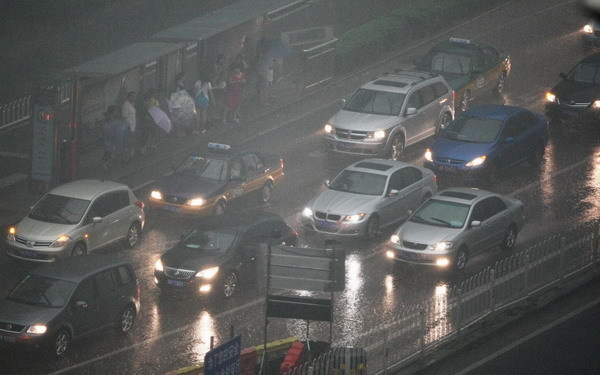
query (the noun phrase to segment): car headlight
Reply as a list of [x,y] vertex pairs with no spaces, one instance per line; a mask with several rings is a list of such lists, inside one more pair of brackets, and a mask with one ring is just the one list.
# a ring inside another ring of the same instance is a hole
[[162,261],[160,259],[155,262],[155,270],[159,272],[162,272],[164,268],[163,267]]
[[307,207],[305,207],[302,212],[302,215],[309,218],[313,216],[313,210],[311,208]]
[[453,245],[453,242],[449,241],[442,241],[428,246],[426,250],[433,251],[445,251],[451,249]]
[[15,237],[16,229],[15,227],[11,227],[8,229],[7,240],[10,241],[15,241]]
[[196,277],[207,279],[211,279],[218,273],[219,269],[219,267],[213,267],[201,271],[196,274]]
[[366,217],[366,214],[364,213],[357,213],[359,214],[354,214],[348,215],[344,217],[343,221],[355,222],[360,221]]
[[47,326],[42,324],[35,324],[37,325],[32,325],[27,329],[27,333],[32,334],[36,334],[40,335],[45,333],[47,330]]
[[446,267],[450,264],[450,260],[447,258],[438,258],[436,261],[436,265],[440,267]]
[[587,24],[583,27],[583,32],[589,34],[593,33],[593,27],[591,25]]
[[187,204],[190,206],[200,206],[204,205],[206,201],[205,200],[204,198],[195,198],[187,201]]
[[600,107],[600,100],[595,100],[592,104],[592,108],[597,109],[599,109]]
[[392,259],[396,258],[395,257],[395,252],[394,252],[390,250],[387,250],[385,254],[387,258]]
[[386,135],[386,132],[383,130],[377,130],[379,131],[369,132],[367,134],[367,138],[377,140],[384,139]]
[[555,102],[556,100],[556,95],[551,92],[547,92],[546,95],[546,100],[549,102]]
[[62,235],[53,242],[50,246],[50,247],[54,248],[58,247],[62,247],[66,245],[72,241],[72,240],[70,237],[66,235]]
[[432,153],[430,149],[426,149],[424,156],[425,159],[430,162],[433,162]]
[[154,190],[150,193],[151,198],[158,200],[162,200],[162,193],[160,191]]
[[393,234],[390,238],[390,242],[394,244],[400,244],[401,241],[399,235],[395,234]]
[[327,134],[332,134],[334,130],[334,129],[333,125],[332,125],[328,123],[324,126],[324,132]]
[[486,160],[486,156],[481,156],[472,160],[465,165],[468,167],[472,167],[482,165],[485,161]]

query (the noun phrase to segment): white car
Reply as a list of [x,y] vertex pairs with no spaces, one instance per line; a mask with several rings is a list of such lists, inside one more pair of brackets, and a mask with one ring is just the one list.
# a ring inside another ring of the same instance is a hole
[[518,233],[524,225],[524,215],[522,201],[487,191],[473,188],[450,188],[440,192],[422,205],[397,229],[388,242],[386,256],[391,260],[452,269],[459,271],[464,268],[469,257],[488,249],[498,246],[507,251],[514,247]]
[[410,210],[414,210],[423,202],[437,192],[436,177],[431,170],[398,161],[383,159],[366,159],[348,166],[331,182],[325,181],[327,189],[311,200],[303,210],[301,220],[304,229],[311,231],[342,236],[361,236],[367,239],[373,238],[380,228],[395,224],[407,218]]
[[133,247],[139,243],[145,222],[144,205],[126,185],[115,182],[96,180],[77,180],[57,187],[45,194],[19,223],[9,228],[6,241],[8,246],[7,254],[12,257],[26,260],[42,262],[51,262],[63,257],[74,255],[82,255],[121,240],[129,247]]

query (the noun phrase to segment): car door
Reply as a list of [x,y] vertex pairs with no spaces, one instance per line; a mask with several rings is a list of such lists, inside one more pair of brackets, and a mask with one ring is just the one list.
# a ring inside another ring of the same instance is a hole
[[245,183],[246,185],[246,175],[241,158],[239,156],[232,159],[228,162],[228,180],[226,196],[228,200],[232,200],[245,194],[246,190]]
[[490,197],[487,201],[488,218],[485,225],[489,225],[491,238],[488,244],[488,248],[500,244],[503,240],[510,222],[510,220],[506,205],[499,197]]
[[415,141],[424,139],[431,136],[435,133],[438,118],[442,108],[440,104],[436,99],[436,94],[432,84],[419,88],[418,93],[420,96],[421,106],[420,110],[422,113],[422,121],[419,125],[420,128]]
[[258,250],[261,243],[268,243],[271,226],[264,222],[256,223],[248,228],[243,235],[239,247],[235,256],[236,262],[239,266],[239,272],[242,279],[247,280],[256,277],[257,267]]
[[263,176],[263,170],[259,169],[259,165],[261,165],[260,159],[254,152],[248,152],[242,155],[243,169],[245,170],[246,176],[247,181],[245,185],[246,192],[254,191],[260,188],[265,182]]
[[[417,90],[408,93],[405,102],[405,106],[401,113],[404,118],[402,125],[406,135],[406,146],[415,143],[422,128],[422,123],[424,120],[424,114],[421,110],[421,101],[420,96]],[[411,115],[407,114],[408,108],[414,108],[417,112]]]
[[500,137],[497,163],[502,167],[507,167],[515,164],[523,160],[528,151],[524,147],[525,136],[524,131],[526,129],[527,117],[525,112],[520,112],[509,117],[505,123]]
[[75,337],[81,336],[94,331],[97,326],[99,317],[101,313],[98,308],[98,292],[96,282],[92,276],[81,281],[78,285],[69,303],[69,317]]
[[[97,197],[93,202],[92,202],[85,219],[85,224],[87,231],[83,236],[87,236],[87,241],[88,251],[91,251],[107,244],[112,240],[112,224],[110,218],[107,218],[112,209],[111,197],[107,194]],[[100,218],[99,222],[93,222],[94,218]]]
[[109,269],[95,274],[94,276],[98,290],[98,310],[100,315],[97,323],[99,327],[105,327],[115,323],[118,315],[121,311],[121,304],[119,303],[120,297],[113,273],[113,269]]
[[[382,226],[388,225],[395,222],[408,218],[408,210],[414,210],[416,207],[415,202],[420,203],[420,193],[422,186],[422,178],[417,180],[417,175],[422,174],[419,170],[413,167],[407,166],[393,172],[389,179],[385,194],[378,205],[377,210],[380,214]],[[392,190],[396,190],[399,192],[395,195],[390,195]]]
[[[469,236],[468,243],[469,248],[472,254],[478,253],[490,247],[493,242],[493,229],[488,221],[489,215],[488,207],[489,203],[489,198],[487,198],[475,203],[469,219],[469,223],[468,236]],[[472,221],[480,221],[480,226],[471,226]]]
[[132,216],[134,216],[134,211],[131,204],[128,190],[119,190],[108,194],[110,201],[110,211],[106,216],[111,226],[111,234],[112,238],[111,241],[116,241],[125,237],[128,231],[131,221]]
[[485,87],[491,90],[498,82],[498,80],[503,71],[503,65],[501,64],[499,52],[495,49],[489,46],[484,46],[486,47],[482,47],[482,51],[484,60],[485,72],[484,74],[485,78]]

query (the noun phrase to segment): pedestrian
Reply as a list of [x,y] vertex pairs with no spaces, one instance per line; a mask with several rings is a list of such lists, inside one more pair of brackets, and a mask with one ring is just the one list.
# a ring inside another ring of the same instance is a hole
[[212,85],[205,71],[200,71],[199,78],[194,85],[195,89],[195,99],[198,122],[198,128],[201,133],[206,133],[208,122],[208,113],[209,109],[214,103],[214,99]]
[[194,99],[189,93],[185,85],[185,80],[184,73],[180,71],[175,78],[173,86],[173,92],[171,93],[169,103],[170,115],[175,135],[179,137],[184,137],[185,135],[193,132],[198,121],[196,111]]
[[147,90],[142,99],[139,103],[137,112],[139,115],[137,120],[138,122],[138,135],[137,139],[140,155],[146,155],[151,150],[155,150],[156,146],[154,145],[157,126],[148,109],[153,106],[159,106],[159,102],[155,97],[156,90],[151,88]]
[[259,96],[259,101],[261,106],[265,106],[269,105],[268,101],[271,96],[271,90],[273,79],[273,59],[270,58],[266,52],[259,49],[257,54],[256,63],[257,79],[256,83]]
[[121,113],[122,117],[126,120],[129,125],[130,131],[131,132],[130,139],[132,143],[129,148],[130,148],[131,155],[132,157],[135,152],[136,147],[135,143],[137,126],[136,111],[135,105],[137,96],[135,91],[129,91],[124,102],[121,107]]
[[236,124],[240,122],[240,107],[243,87],[246,82],[245,76],[239,65],[235,65],[228,79],[223,118],[223,124],[227,123],[229,113],[233,114],[233,120]]
[[116,153],[117,141],[116,134],[117,136],[117,131],[115,119],[117,112],[117,107],[113,105],[109,106],[104,114],[104,120],[102,124],[102,135],[103,147],[104,151],[102,156],[103,168],[106,170],[113,165]]
[[224,110],[225,95],[228,77],[227,64],[227,60],[225,55],[221,53],[217,57],[212,67],[210,78],[214,100],[213,104],[209,110],[211,116],[214,121],[220,121],[222,117],[220,117]]

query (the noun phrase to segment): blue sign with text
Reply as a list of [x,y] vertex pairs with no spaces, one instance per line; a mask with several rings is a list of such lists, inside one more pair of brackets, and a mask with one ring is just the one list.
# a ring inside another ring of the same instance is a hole
[[206,353],[204,360],[204,375],[239,375],[240,371],[241,343],[241,336],[239,335],[234,338],[222,344]]

